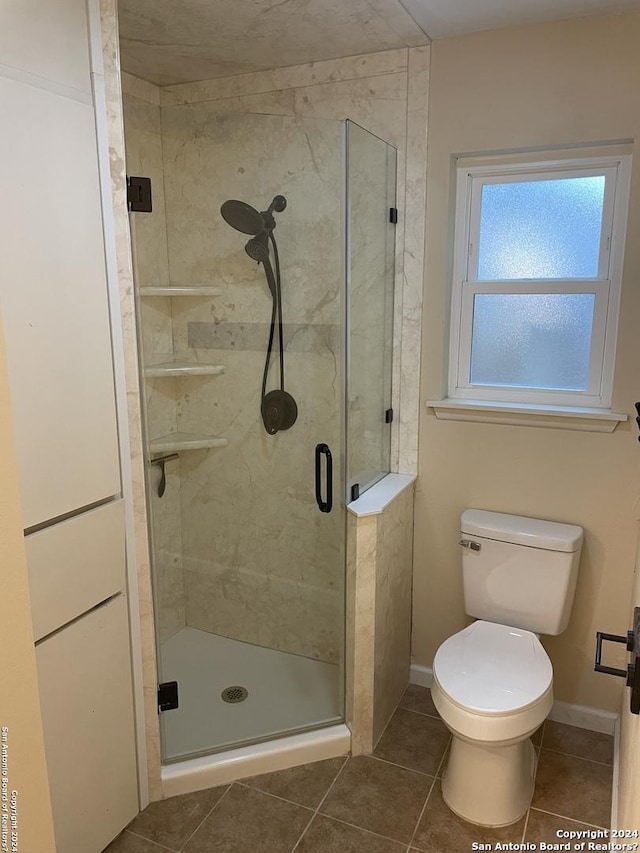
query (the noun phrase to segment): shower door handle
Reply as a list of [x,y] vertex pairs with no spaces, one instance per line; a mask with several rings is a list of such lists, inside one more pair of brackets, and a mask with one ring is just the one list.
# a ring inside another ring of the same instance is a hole
[[[321,443],[315,447],[315,494],[318,507],[322,513],[328,513],[332,510],[333,494],[332,455],[327,444]],[[321,461],[323,454],[326,458],[326,500],[322,500],[322,466]]]

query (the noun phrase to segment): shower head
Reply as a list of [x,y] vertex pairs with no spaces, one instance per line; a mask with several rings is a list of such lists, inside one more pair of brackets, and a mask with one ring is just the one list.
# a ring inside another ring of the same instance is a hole
[[259,263],[269,259],[268,237],[267,232],[263,231],[263,232],[250,239],[245,246],[245,250],[248,256]]
[[262,214],[246,203],[238,200],[227,200],[222,205],[220,209],[221,214],[225,221],[232,227],[242,233],[253,235],[257,235],[265,230],[265,222]]
[[242,233],[249,234],[255,236],[259,235],[266,231],[271,231],[276,227],[276,222],[273,216],[273,212],[283,212],[287,205],[286,197],[276,194],[266,211],[260,212],[245,202],[237,200],[228,200],[223,203],[220,209],[222,216],[229,225]]

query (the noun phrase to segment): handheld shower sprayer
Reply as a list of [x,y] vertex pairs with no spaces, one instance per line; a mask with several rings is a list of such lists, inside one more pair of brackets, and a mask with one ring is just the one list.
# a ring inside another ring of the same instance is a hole
[[[287,203],[285,196],[275,195],[266,211],[259,212],[249,204],[238,200],[226,200],[221,207],[221,215],[227,223],[237,231],[251,236],[245,246],[246,253],[253,260],[262,264],[272,298],[272,311],[269,337],[263,377],[261,399],[261,415],[266,431],[271,435],[290,428],[296,421],[298,412],[297,405],[293,397],[284,388],[284,364],[281,278],[278,251],[273,231],[277,225],[273,212],[281,213],[286,209]],[[266,387],[275,331],[276,320],[278,325],[280,388],[266,393]],[[271,261],[270,245],[273,250],[275,265],[275,273]]]

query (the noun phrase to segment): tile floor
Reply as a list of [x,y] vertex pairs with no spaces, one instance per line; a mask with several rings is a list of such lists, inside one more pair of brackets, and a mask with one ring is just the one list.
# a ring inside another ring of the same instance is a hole
[[588,829],[609,827],[612,783],[613,737],[547,721],[533,738],[540,755],[533,803],[526,816],[513,826],[492,830],[466,824],[450,812],[442,800],[440,780],[450,735],[434,709],[429,690],[410,685],[382,737],[374,755],[332,759],[150,804],[104,852],[113,853],[295,853],[468,853],[473,842],[556,842],[558,829]]

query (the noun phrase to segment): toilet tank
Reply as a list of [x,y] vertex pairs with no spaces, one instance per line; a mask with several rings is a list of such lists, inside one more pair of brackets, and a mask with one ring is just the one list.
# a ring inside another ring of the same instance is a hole
[[461,516],[461,542],[465,612],[474,617],[539,633],[553,635],[562,633],[567,628],[574,597],[584,530],[578,526],[468,508]]

